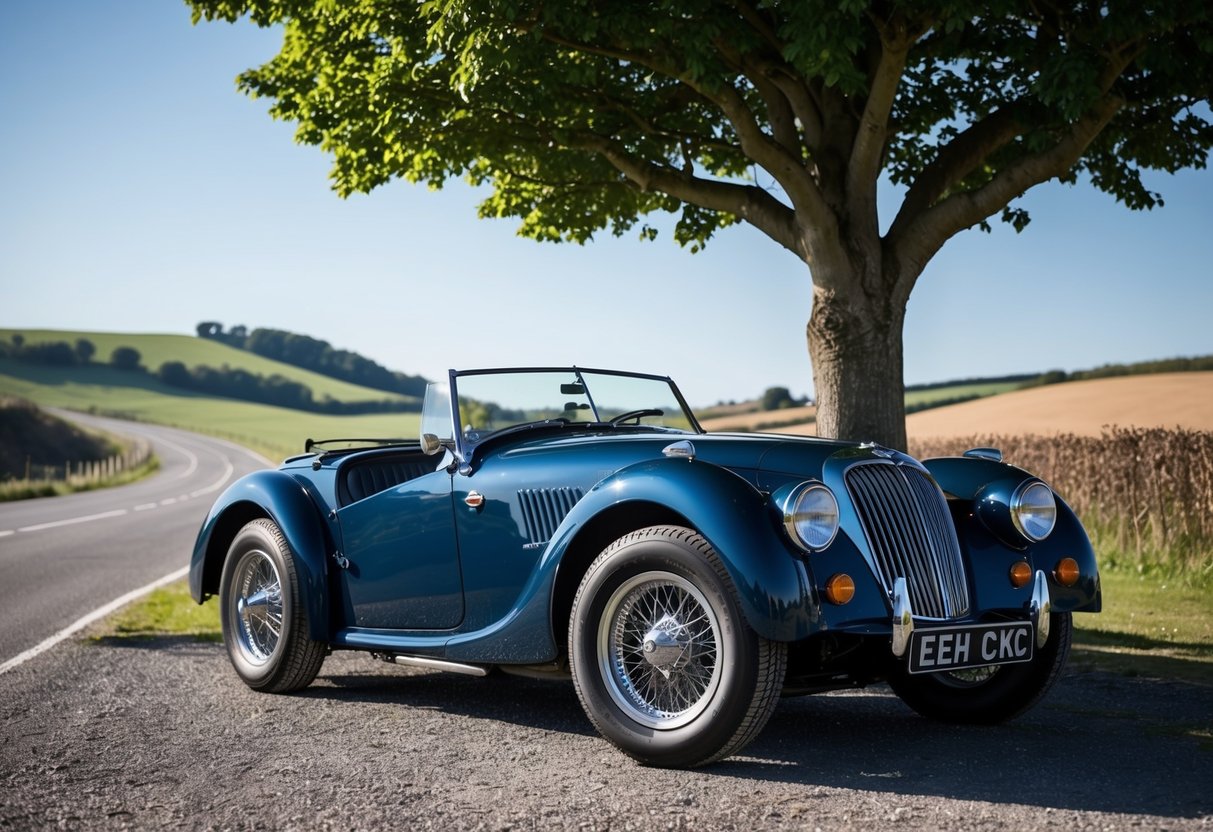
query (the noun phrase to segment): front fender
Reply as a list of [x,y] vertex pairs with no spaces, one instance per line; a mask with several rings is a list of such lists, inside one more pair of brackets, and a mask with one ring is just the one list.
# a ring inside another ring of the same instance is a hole
[[819,613],[805,567],[772,521],[766,497],[739,475],[703,460],[663,459],[643,461],[620,470],[598,483],[571,511],[557,531],[544,557],[559,563],[579,532],[599,513],[631,503],[658,504],[685,518],[715,549],[735,587],[747,623],[762,637],[777,641],[794,641],[815,631]]
[[[1043,570],[1049,578],[1049,589],[1054,611],[1062,612],[1099,612],[1102,604],[1101,588],[1096,555],[1081,522],[1061,497],[1054,492],[1057,505],[1057,519],[1053,531],[1045,540],[1029,544],[1025,539],[1013,547],[1005,541],[999,541],[1007,549],[1013,548],[1027,558],[1034,570]],[[1015,488],[1024,480],[1033,477],[1029,473],[1008,464],[979,458],[956,457],[923,460],[924,465],[948,495],[971,503],[975,514],[978,502],[994,500],[1008,501]],[[1067,587],[1057,582],[1053,574],[1057,562],[1064,557],[1074,558],[1078,562],[1081,578],[1075,586]],[[997,533],[991,532],[992,538],[997,539]],[[962,538],[962,547],[967,548]]]
[[327,641],[330,637],[327,568],[327,556],[335,547],[324,527],[320,510],[299,480],[280,470],[261,470],[244,476],[225,491],[215,502],[199,533],[192,555],[189,576],[190,593],[198,604],[217,592],[224,559],[234,537],[245,524],[259,517],[269,518],[280,528],[295,556],[296,574],[303,603],[307,609],[311,639]]

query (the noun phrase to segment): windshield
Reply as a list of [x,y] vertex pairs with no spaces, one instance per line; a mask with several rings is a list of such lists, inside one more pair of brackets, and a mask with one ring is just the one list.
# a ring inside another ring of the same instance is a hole
[[457,374],[458,420],[465,446],[473,445],[494,433],[523,425],[541,424],[545,422],[580,424],[612,423],[621,426],[644,426],[651,429],[696,432],[696,424],[670,381],[662,378],[571,369],[566,370],[478,371]]

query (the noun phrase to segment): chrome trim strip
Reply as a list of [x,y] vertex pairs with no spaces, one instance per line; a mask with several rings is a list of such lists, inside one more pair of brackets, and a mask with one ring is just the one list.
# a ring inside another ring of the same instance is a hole
[[479,677],[487,676],[488,668],[436,659],[423,657],[399,655],[392,655],[392,661],[397,664],[427,669],[444,671]]

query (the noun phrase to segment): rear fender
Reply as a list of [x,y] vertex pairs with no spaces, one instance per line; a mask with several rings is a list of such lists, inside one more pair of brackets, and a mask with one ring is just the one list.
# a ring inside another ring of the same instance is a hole
[[331,637],[327,571],[328,554],[337,550],[325,527],[320,510],[299,480],[279,470],[261,470],[243,477],[227,489],[214,504],[198,536],[191,559],[189,582],[192,598],[199,603],[217,593],[224,560],[235,536],[246,523],[261,516],[272,520],[281,530],[295,556],[296,573],[303,602],[307,610],[311,638],[326,641]]

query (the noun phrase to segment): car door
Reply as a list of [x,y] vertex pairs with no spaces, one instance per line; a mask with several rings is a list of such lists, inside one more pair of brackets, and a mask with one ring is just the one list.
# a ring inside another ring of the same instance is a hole
[[399,630],[436,630],[456,628],[464,618],[464,602],[451,493],[451,474],[441,468],[338,509],[337,516],[348,566],[340,571],[339,584],[345,626]]

